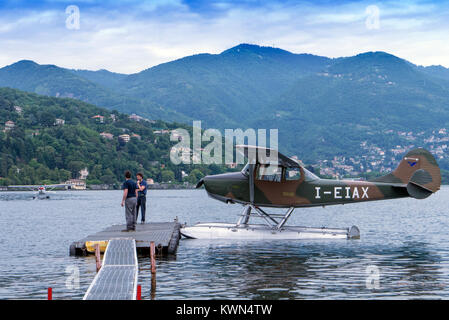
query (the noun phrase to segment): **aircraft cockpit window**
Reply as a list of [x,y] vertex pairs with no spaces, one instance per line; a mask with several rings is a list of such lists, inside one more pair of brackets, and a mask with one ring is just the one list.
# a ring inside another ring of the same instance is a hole
[[275,182],[281,182],[282,174],[282,167],[275,165],[259,165],[257,169],[257,173],[256,178],[257,180],[261,180]]
[[294,180],[299,180],[301,177],[300,168],[286,168],[285,173],[285,180],[289,181]]

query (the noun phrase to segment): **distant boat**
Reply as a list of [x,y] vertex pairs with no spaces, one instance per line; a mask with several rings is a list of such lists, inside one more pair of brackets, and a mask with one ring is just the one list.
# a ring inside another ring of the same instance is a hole
[[37,192],[33,195],[33,199],[37,199],[41,200],[50,198],[49,192],[48,191],[56,188],[60,188],[65,187],[66,189],[71,187],[70,186],[69,184],[58,184],[56,185],[14,185],[8,186],[8,191],[10,188],[15,189],[26,189],[30,191],[35,191]]

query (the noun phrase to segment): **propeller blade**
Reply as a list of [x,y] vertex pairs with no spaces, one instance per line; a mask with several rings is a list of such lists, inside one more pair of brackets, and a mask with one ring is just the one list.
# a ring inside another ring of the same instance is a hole
[[195,188],[200,188],[204,183],[204,179],[201,179],[197,184]]

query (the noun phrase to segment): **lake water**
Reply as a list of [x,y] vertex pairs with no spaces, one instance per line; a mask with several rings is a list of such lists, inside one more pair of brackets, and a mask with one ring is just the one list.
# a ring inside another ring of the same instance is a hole
[[[371,299],[449,299],[449,188],[443,187],[441,191],[424,200],[404,199],[319,208],[297,209],[288,223],[294,225],[341,227],[357,225],[361,232],[361,240],[267,241],[223,241],[181,240],[176,257],[157,261],[157,277],[155,299]],[[64,191],[51,194],[51,200],[32,200],[32,192],[0,192],[0,299],[46,299],[47,287],[53,287],[53,299],[81,299],[96,273],[94,257],[70,257],[68,250],[71,243],[110,225],[124,223],[124,212],[120,205],[121,191]],[[197,222],[235,222],[241,210],[240,205],[227,205],[209,198],[204,190],[150,190],[148,198],[148,221],[171,221],[176,217],[183,223],[193,224]],[[139,282],[142,286],[142,298],[150,299],[151,278],[149,256],[140,256],[139,261]],[[79,288],[67,286],[67,280],[74,270],[79,270]]]

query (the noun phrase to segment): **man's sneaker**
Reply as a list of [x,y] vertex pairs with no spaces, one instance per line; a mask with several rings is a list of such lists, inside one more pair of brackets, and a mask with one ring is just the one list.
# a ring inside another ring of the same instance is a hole
[[141,224],[145,224],[145,221],[143,220],[142,219]]

